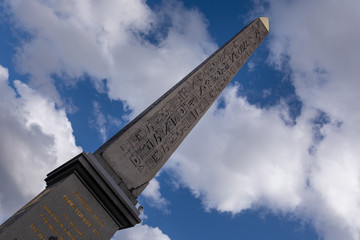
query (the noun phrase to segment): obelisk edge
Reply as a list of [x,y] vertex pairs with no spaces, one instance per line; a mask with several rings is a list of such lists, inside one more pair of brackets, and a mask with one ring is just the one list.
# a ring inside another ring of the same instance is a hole
[[268,31],[269,31],[269,18],[267,17],[260,17],[260,19]]
[[259,17],[245,27],[177,84],[167,92],[135,119],[126,126],[126,131],[121,130],[111,139],[96,151],[94,155],[98,155],[105,169],[110,168],[132,193],[137,192],[136,197],[143,191],[139,188],[150,181],[161,168],[191,130],[204,114],[226,86],[269,32],[266,23],[267,18]]

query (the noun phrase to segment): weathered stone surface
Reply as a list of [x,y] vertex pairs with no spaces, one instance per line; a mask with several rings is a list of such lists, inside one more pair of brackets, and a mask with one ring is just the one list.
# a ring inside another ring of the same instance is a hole
[[137,197],[148,183],[157,173],[191,130],[205,113],[250,56],[259,45],[268,33],[269,26],[267,18],[257,18],[194,70],[147,109],[95,152],[104,165],[108,165],[133,193]]
[[71,240],[110,239],[119,228],[111,216],[103,208],[96,199],[75,174],[71,174],[62,181],[44,191],[1,226],[0,233],[0,239],[7,240],[46,240],[50,239],[65,240],[69,239]]

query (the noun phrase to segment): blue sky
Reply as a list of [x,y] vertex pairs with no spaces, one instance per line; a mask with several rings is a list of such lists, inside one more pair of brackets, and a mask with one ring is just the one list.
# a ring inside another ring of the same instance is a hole
[[359,98],[360,82],[360,34],[358,30],[360,1],[301,0],[195,1],[125,0],[117,1],[73,0],[55,1],[25,0],[9,1],[3,0],[0,5],[0,220],[5,220],[43,189],[46,174],[82,151],[93,152],[104,142],[256,17],[267,16],[270,20],[270,33],[229,85],[216,103],[194,129],[139,199],[145,209],[142,223],[131,229],[118,232],[113,239],[131,240],[144,239],[310,239],[360,239],[360,155]]

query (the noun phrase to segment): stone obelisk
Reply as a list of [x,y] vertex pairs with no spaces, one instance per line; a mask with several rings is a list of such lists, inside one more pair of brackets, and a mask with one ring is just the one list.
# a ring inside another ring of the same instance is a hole
[[251,55],[269,32],[269,25],[268,18],[258,18],[248,25],[155,102],[92,154],[82,153],[50,173],[45,180],[47,184],[47,188],[35,198],[0,226],[0,240],[40,239],[44,240],[81,239],[110,239],[117,230],[130,227],[140,222],[137,198],[204,114]]

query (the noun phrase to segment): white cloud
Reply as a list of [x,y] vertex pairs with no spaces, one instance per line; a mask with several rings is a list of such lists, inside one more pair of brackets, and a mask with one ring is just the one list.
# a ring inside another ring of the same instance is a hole
[[[357,24],[360,20],[360,16],[356,13],[360,6],[358,1],[346,1],[342,2],[317,0],[319,1],[270,1],[270,7],[269,11],[272,27],[273,38],[270,43],[271,59],[280,66],[288,65],[292,72],[292,79],[298,95],[304,103],[305,109],[318,109],[330,116],[330,123],[322,129],[325,138],[319,145],[312,159],[312,165],[309,181],[312,189],[317,198],[303,207],[311,209],[307,213],[313,220],[317,229],[328,239],[360,239],[360,223],[357,218],[360,210],[359,204],[360,198],[360,174],[359,127],[360,113],[358,109],[360,82],[359,83],[360,70],[357,65],[360,61],[360,49],[358,45],[360,38],[360,33],[352,30],[357,28]],[[284,61],[283,56],[287,56],[290,61]]]
[[96,86],[102,84],[102,79],[107,79],[109,98],[124,100],[132,110],[138,113],[173,85],[212,52],[216,47],[207,33],[205,20],[198,11],[185,9],[181,4],[175,1],[169,1],[165,3],[155,12],[150,9],[143,0],[121,1],[114,0],[105,2],[87,0],[79,1],[75,0],[48,2],[34,0],[8,1],[13,18],[20,28],[31,34],[31,38],[18,48],[16,59],[18,67],[22,72],[30,74],[32,80],[31,84],[57,100],[61,101],[53,84],[55,80],[50,77],[58,74],[68,84],[72,84],[77,79],[81,79],[84,74],[91,76]]
[[160,209],[164,212],[168,212],[167,206],[169,205],[169,201],[167,200],[161,195],[160,190],[160,186],[159,182],[156,177],[150,181],[148,186],[145,189],[142,194],[146,199],[146,200],[149,204],[150,205]]
[[113,128],[116,130],[120,129],[122,125],[122,121],[118,118],[111,115],[103,112],[101,103],[97,102],[98,101],[93,101],[92,104],[93,110],[92,114],[89,118],[89,126],[92,128],[96,129],[102,141],[104,142],[108,139],[108,135],[109,131]]
[[145,240],[143,239],[150,240],[170,240],[170,238],[165,234],[157,227],[153,227],[143,224],[139,224],[135,226],[135,227],[119,231],[114,235],[113,239],[116,240]]
[[100,108],[100,104],[94,100],[93,105],[94,110],[93,115],[94,119],[90,119],[90,126],[92,126],[97,129],[101,137],[102,141],[104,141],[107,139],[106,128],[107,121],[104,115],[101,111]]
[[251,60],[247,62],[247,67],[249,72],[253,72],[255,70],[256,66],[254,62],[255,61],[251,61]]
[[76,146],[75,140],[70,123],[66,116],[64,109],[56,109],[54,101],[42,96],[37,92],[18,80],[14,81],[15,90],[9,86],[7,69],[0,65],[0,130],[1,134],[0,143],[0,210],[1,218],[9,217],[9,215],[18,210],[19,206],[44,189],[45,185],[43,178],[49,172],[82,151],[80,147]]
[[49,76],[56,74],[69,80],[68,85],[75,78],[81,77],[85,72],[97,80],[105,79],[111,71],[113,59],[112,52],[116,46],[125,46],[135,40],[135,36],[127,32],[132,31],[146,31],[152,22],[150,9],[140,0],[134,1],[109,1],[105,2],[93,1],[55,1],[47,2],[34,0],[24,1],[8,1],[12,14],[19,28],[30,33],[31,38],[18,49],[17,60],[19,69],[25,73],[30,73],[32,77],[32,84],[41,89],[50,93],[53,97],[57,95],[56,90]]
[[263,90],[263,98],[266,98],[271,95],[271,89],[267,89]]
[[178,177],[185,185],[191,189],[196,196],[201,197],[206,208],[213,208],[238,214],[242,210],[260,205],[265,205],[274,210],[294,210],[302,202],[302,194],[305,188],[307,164],[306,160],[308,153],[307,149],[311,142],[311,128],[302,123],[292,126],[286,125],[280,116],[287,113],[285,108],[279,106],[266,110],[259,109],[247,103],[246,99],[237,96],[237,86],[233,86],[224,92],[225,108],[221,109],[212,108],[184,142],[167,166],[169,168],[177,173]]

